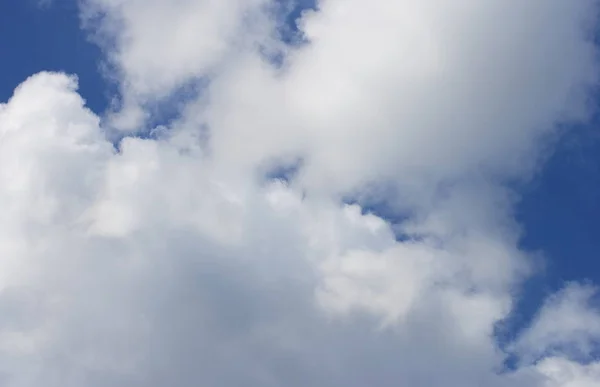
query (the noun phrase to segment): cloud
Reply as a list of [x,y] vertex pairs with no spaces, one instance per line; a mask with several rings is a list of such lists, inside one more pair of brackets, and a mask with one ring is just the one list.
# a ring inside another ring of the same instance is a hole
[[[503,184],[510,179],[527,179],[536,169],[548,141],[559,135],[559,124],[588,118],[587,91],[596,84],[596,49],[588,36],[596,1],[526,3],[513,1],[459,2],[450,7],[442,1],[324,1],[298,23],[308,43],[289,47],[277,39],[277,21],[265,2],[92,0],[82,3],[82,15],[113,66],[125,105],[103,118],[86,109],[74,76],[44,72],[27,79],[0,109],[0,263],[0,378],[6,386],[193,386],[197,385],[386,386],[498,386],[578,387],[600,382],[593,356],[584,364],[573,358],[570,348],[586,349],[597,334],[597,310],[588,301],[592,289],[576,284],[549,298],[531,325],[509,347],[501,349],[494,336],[496,325],[510,317],[518,288],[534,268],[528,253],[518,248],[520,231],[511,211],[517,195]],[[126,126],[139,129],[151,103],[161,103],[198,78],[207,79],[207,88],[185,105],[174,121],[142,137],[126,136],[116,144],[110,141],[120,118],[133,117]],[[364,210],[371,201],[383,202],[405,217],[396,224]],[[266,172],[294,165],[297,171],[287,180],[268,179]],[[514,371],[503,369],[508,356],[516,354],[521,360]],[[264,50],[283,54],[283,63],[274,64]],[[358,203],[343,203],[350,196]]]
[[522,358],[532,361],[547,356],[547,352],[566,354],[576,359],[591,359],[594,347],[600,340],[600,315],[594,305],[594,298],[597,292],[593,287],[576,284],[570,284],[560,292],[548,298],[531,325],[521,336],[515,344],[515,350],[524,352]]
[[600,369],[597,364],[586,365],[582,365],[564,360],[560,359],[547,359],[549,360],[544,360],[540,367],[547,375],[554,380],[548,384],[552,386],[581,387],[591,387],[597,384],[600,377]]
[[81,4],[83,24],[93,32],[92,36],[106,52],[109,65],[115,72],[110,74],[121,85],[122,99],[119,105],[123,108],[119,115],[114,117],[114,124],[125,129],[135,129],[145,117],[144,104],[166,97],[177,88],[183,86],[189,81],[217,71],[218,67],[231,55],[236,46],[247,40],[252,41],[252,32],[261,27],[260,21],[267,21],[259,11],[266,6],[267,0],[236,0],[216,1],[178,0],[174,1],[86,0]]

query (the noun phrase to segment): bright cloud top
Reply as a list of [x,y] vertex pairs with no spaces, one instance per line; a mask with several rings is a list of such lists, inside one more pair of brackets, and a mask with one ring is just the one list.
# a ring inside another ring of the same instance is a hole
[[[304,44],[287,45],[281,35],[281,9],[265,0],[148,0],[87,0],[80,7],[86,30],[105,51],[110,75],[119,85],[122,102],[101,118],[84,107],[74,76],[44,72],[28,78],[0,108],[0,313],[0,381],[7,386],[296,386],[492,386],[585,387],[600,384],[600,365],[594,356],[600,336],[600,318],[594,285],[570,284],[542,304],[536,318],[509,344],[500,346],[495,333],[512,314],[520,286],[537,267],[529,253],[518,248],[520,230],[511,213],[517,195],[505,186],[506,181],[531,177],[561,124],[584,121],[590,113],[587,99],[597,80],[597,50],[591,40],[597,1],[397,1],[327,0],[298,20]],[[155,105],[181,103],[179,116],[145,136],[132,136],[150,123]],[[363,208],[381,202],[402,220],[393,224]],[[180,100],[180,88],[202,81],[206,86],[195,98]],[[295,170],[286,180],[267,177],[286,168]],[[504,367],[509,356],[517,359],[515,367]]]

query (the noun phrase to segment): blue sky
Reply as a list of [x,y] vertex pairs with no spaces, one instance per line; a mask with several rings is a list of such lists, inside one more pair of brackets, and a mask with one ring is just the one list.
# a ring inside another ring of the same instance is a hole
[[107,102],[106,87],[99,72],[100,50],[88,42],[79,27],[76,2],[62,0],[54,1],[52,6],[39,7],[34,0],[5,0],[0,5],[0,47],[2,54],[2,69],[4,73],[0,80],[0,98],[4,101],[11,95],[15,86],[31,75],[43,70],[62,71],[78,75],[82,94],[86,99],[89,107],[96,111],[103,110]]
[[[546,273],[533,280],[526,295],[526,304],[539,302],[544,296],[561,287],[565,281],[588,279],[600,283],[600,166],[600,133],[593,124],[589,127],[577,128],[560,141],[555,151],[538,176],[521,190],[522,200],[517,209],[517,215],[525,230],[522,245],[526,249],[542,251],[548,258],[548,267]],[[2,55],[2,75],[0,79],[0,98],[6,101],[16,86],[29,76],[43,70],[61,71],[77,75],[80,83],[80,92],[94,112],[101,113],[107,106],[110,86],[106,84],[99,70],[102,57],[99,48],[88,41],[80,28],[75,1],[57,0],[50,6],[40,7],[32,0],[5,0],[0,3],[0,51]]]
[[[546,297],[562,288],[566,282],[589,280],[600,284],[600,180],[600,118],[586,127],[574,128],[559,141],[550,157],[533,181],[519,188],[521,199],[516,209],[516,216],[523,228],[521,247],[527,250],[542,252],[548,265],[545,271],[537,274],[526,284],[512,329],[517,330],[528,322]],[[78,75],[81,94],[94,112],[101,115],[107,107],[114,85],[107,84],[99,70],[102,57],[100,49],[86,39],[86,34],[80,30],[75,0],[55,0],[51,6],[39,7],[34,0],[2,0],[0,4],[0,56],[1,60],[0,91],[0,100],[5,101],[11,96],[14,88],[29,76],[43,70],[59,71]]]

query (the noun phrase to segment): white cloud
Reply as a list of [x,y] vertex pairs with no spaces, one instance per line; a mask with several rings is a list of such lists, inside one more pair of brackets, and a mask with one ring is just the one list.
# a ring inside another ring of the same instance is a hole
[[251,35],[257,33],[265,19],[260,11],[267,4],[267,0],[177,0],[173,1],[155,0],[83,0],[82,5],[82,21],[93,33],[94,39],[105,49],[109,62],[119,72],[110,75],[117,78],[121,87],[123,112],[114,118],[114,124],[127,129],[135,129],[145,115],[142,104],[168,97],[170,93],[190,81],[215,72],[222,63],[230,57],[236,46],[252,40]]
[[548,386],[553,387],[557,386],[564,387],[592,387],[597,385],[600,380],[600,363],[586,365],[582,365],[562,359],[551,358],[544,360],[539,367],[543,373],[547,375],[551,380],[547,382]]
[[[163,100],[181,86],[205,76],[210,84],[168,128],[158,128],[151,139],[126,137],[115,150],[99,117],[85,108],[72,77],[44,72],[26,80],[0,109],[0,359],[0,381],[6,386],[157,386],[170,385],[415,386],[580,387],[600,382],[595,363],[578,364],[567,349],[597,337],[597,312],[588,304],[589,288],[573,286],[549,299],[537,318],[510,348],[523,358],[516,372],[499,372],[506,357],[493,336],[496,324],[509,317],[518,285],[533,269],[527,253],[518,249],[519,228],[511,213],[516,195],[501,185],[504,178],[527,178],[537,165],[545,141],[556,134],[559,121],[586,119],[585,89],[595,83],[596,49],[587,39],[587,27],[594,22],[595,1],[488,2],[397,1],[323,1],[318,12],[306,15],[301,24],[310,44],[287,49],[284,66],[277,68],[263,58],[256,44],[281,49],[263,1],[183,1],[89,0],[82,5],[83,18],[104,13],[95,28],[114,67],[126,104],[120,117],[146,116],[145,103]],[[340,201],[345,194],[382,200],[408,216],[397,226]],[[296,176],[288,183],[265,180],[264,170],[301,159]],[[377,195],[379,186],[391,186],[394,195]]]
[[600,343],[600,311],[594,307],[593,298],[596,294],[596,289],[589,286],[583,286],[576,284],[570,284],[565,289],[549,298],[530,327],[524,332],[515,344],[514,350],[521,352],[522,358],[531,361],[536,360],[551,353],[561,353],[577,358],[589,358],[594,348],[594,343]]

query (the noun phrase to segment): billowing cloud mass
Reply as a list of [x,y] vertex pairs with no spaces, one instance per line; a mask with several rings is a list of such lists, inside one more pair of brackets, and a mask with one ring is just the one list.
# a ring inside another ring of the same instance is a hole
[[[600,338],[600,319],[594,284],[570,284],[546,300],[531,323],[509,343],[501,343],[497,332],[513,315],[522,284],[539,268],[530,253],[519,248],[520,229],[511,212],[518,196],[507,183],[530,178],[563,128],[590,116],[589,92],[597,84],[597,48],[591,40],[599,4],[594,0],[563,1],[323,0],[297,19],[298,31],[283,29],[287,6],[266,0],[88,0],[80,3],[84,30],[105,51],[107,74],[120,89],[114,107],[100,116],[86,108],[74,75],[41,72],[24,81],[0,110],[0,384],[7,387],[316,386],[592,387],[600,384],[600,364],[595,356]],[[179,112],[165,124],[153,127],[157,107],[176,104]],[[181,91],[192,85],[198,88],[192,96]]]

